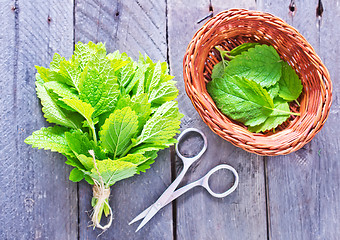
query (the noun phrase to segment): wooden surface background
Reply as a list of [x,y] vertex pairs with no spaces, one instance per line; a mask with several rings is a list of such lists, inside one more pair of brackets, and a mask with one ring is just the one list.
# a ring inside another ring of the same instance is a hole
[[[0,0],[0,7],[0,161],[1,166],[0,177],[0,239],[96,239],[101,232],[88,227],[91,193],[91,187],[83,182],[76,184],[68,180],[70,168],[63,163],[65,159],[58,154],[32,148],[24,143],[24,139],[35,130],[47,125],[42,115],[40,104],[36,96],[34,83],[35,65],[48,66],[55,51],[66,57],[72,56],[74,44],[79,41],[105,42],[109,51],[123,50],[136,59],[139,51],[148,54],[153,60],[168,61],[172,75],[176,76],[180,93],[178,98],[180,110],[184,115],[181,128],[198,127],[207,135],[209,147],[202,159],[190,169],[182,184],[198,179],[211,168],[221,163],[229,163],[240,173],[240,183],[238,189],[228,197],[221,199],[212,198],[202,187],[194,189],[163,209],[138,233],[134,232],[138,224],[129,226],[128,222],[158,198],[176,176],[182,165],[171,150],[162,151],[153,167],[144,174],[120,182],[113,186],[110,203],[114,211],[114,222],[110,229],[97,239],[112,239],[185,240],[254,239],[287,240],[294,239],[311,240],[315,239],[336,240],[340,235],[340,191],[339,120],[340,48],[340,0],[230,0],[135,0],[107,1],[101,0]],[[182,76],[182,61],[187,45],[194,34],[204,23],[197,24],[198,20],[211,13],[215,14],[228,8],[244,8],[265,11],[280,17],[296,28],[313,46],[329,70],[333,84],[333,103],[328,120],[320,133],[308,144],[300,150],[287,156],[273,157],[263,157],[248,153],[232,145],[211,132],[197,114],[185,92]],[[224,190],[234,179],[229,175],[220,174],[213,179],[213,189]]]

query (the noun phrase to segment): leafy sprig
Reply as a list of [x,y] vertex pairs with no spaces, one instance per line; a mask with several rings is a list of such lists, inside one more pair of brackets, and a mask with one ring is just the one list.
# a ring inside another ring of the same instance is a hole
[[[168,73],[168,65],[164,62],[154,62],[147,56],[140,55],[138,62],[133,61],[126,53],[115,52],[107,54],[104,43],[95,44],[90,41],[87,45],[80,42],[75,47],[74,55],[68,60],[56,53],[53,58],[49,68],[37,66],[36,83],[37,94],[41,101],[42,110],[47,121],[57,125],[35,131],[32,135],[26,138],[25,142],[35,147],[58,152],[67,157],[66,164],[74,167],[70,174],[70,180],[76,182],[85,179],[89,184],[102,185],[106,190],[118,181],[132,176],[137,173],[143,172],[150,167],[157,155],[158,150],[166,148],[175,142],[174,136],[179,132],[180,119],[183,115],[178,111],[178,104],[174,99],[178,96],[178,91],[172,78]],[[100,222],[102,212],[109,215],[108,196],[102,201],[98,199],[93,201],[95,209],[97,209],[95,226],[101,227]]]
[[245,124],[251,132],[263,132],[275,128],[287,120],[290,115],[299,115],[299,113],[290,112],[289,105],[289,101],[296,101],[302,90],[302,84],[297,74],[288,63],[281,60],[277,52],[272,46],[262,45],[255,43],[245,43],[229,51],[225,51],[217,47],[222,57],[222,61],[215,65],[212,72],[212,81],[207,84],[207,90],[219,109],[229,117]]

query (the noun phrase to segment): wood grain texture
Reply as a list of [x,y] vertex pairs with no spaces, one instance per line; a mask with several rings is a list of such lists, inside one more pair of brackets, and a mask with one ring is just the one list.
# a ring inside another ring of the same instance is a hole
[[[113,51],[117,49],[138,60],[139,51],[147,54],[154,60],[166,61],[167,50],[166,39],[166,6],[165,1],[148,0],[136,1],[131,0],[127,1],[103,1],[77,1],[75,12],[76,20],[75,30],[76,42],[101,41],[106,43],[107,51]],[[100,239],[172,239],[173,235],[172,230],[172,209],[170,205],[161,210],[146,226],[136,233],[137,223],[130,226],[128,224],[133,218],[150,205],[157,199],[171,182],[170,154],[168,150],[160,152],[156,161],[148,171],[142,174],[115,184],[111,189],[111,196],[110,201],[114,214],[114,219],[111,228],[101,235]],[[89,226],[89,218],[85,211],[91,210],[91,204],[92,192],[91,188],[87,183],[81,182],[79,186],[80,239],[96,239],[97,235],[101,233],[100,229],[93,231]]]
[[267,11],[285,20],[296,28],[313,46],[329,70],[334,87],[333,104],[329,117],[323,129],[315,137],[312,141],[300,150],[287,156],[267,158],[267,171],[269,195],[270,239],[338,239],[340,226],[338,222],[340,195],[338,190],[340,185],[339,175],[340,171],[339,156],[339,129],[336,122],[339,117],[338,108],[339,88],[335,87],[339,84],[338,56],[340,50],[337,43],[340,35],[339,29],[333,24],[340,20],[340,9],[338,1],[323,1],[325,10],[320,22],[316,16],[317,0],[309,1],[295,1],[296,9],[294,17],[289,10],[289,1],[261,1],[260,10]]
[[42,113],[40,103],[35,92],[35,65],[47,66],[52,59],[52,54],[56,51],[63,55],[68,57],[72,54],[73,46],[73,3],[67,0],[33,1],[1,1],[0,28],[0,69],[1,73],[0,118],[0,159],[2,170],[0,174],[0,182],[1,186],[0,199],[1,210],[0,217],[0,239],[77,239],[77,185],[68,181],[69,168],[64,164],[65,158],[58,154],[32,148],[24,143],[24,139],[35,130],[47,125]]
[[[240,174],[240,184],[237,190],[226,198],[220,199],[213,198],[202,188],[195,188],[177,200],[177,210],[175,218],[177,219],[176,232],[177,239],[267,239],[265,191],[263,158],[246,152],[234,146],[213,133],[203,122],[192,105],[184,90],[182,64],[187,45],[195,33],[203,23],[195,24],[198,20],[209,14],[210,1],[186,1],[168,0],[169,48],[171,72],[176,77],[181,94],[178,98],[180,110],[185,116],[181,124],[182,129],[193,127],[199,128],[206,134],[208,141],[208,150],[203,156],[188,172],[181,185],[183,185],[201,177],[213,167],[221,163],[227,163],[234,167]],[[224,1],[212,1],[212,6],[215,14],[222,10],[239,7],[250,8],[255,8],[255,1]],[[233,179],[231,173],[218,172],[211,180],[212,188],[221,192],[231,186]],[[177,158],[177,173],[180,169],[180,160]]]

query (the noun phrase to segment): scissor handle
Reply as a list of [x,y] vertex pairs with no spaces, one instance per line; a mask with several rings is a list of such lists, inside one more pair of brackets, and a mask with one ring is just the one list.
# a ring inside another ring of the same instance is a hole
[[[237,172],[234,168],[229,165],[225,164],[222,164],[217,166],[212,169],[204,176],[198,180],[191,183],[182,187],[175,191],[167,201],[165,205],[182,195],[189,190],[197,186],[202,186],[213,196],[218,198],[222,198],[232,193],[237,188],[239,181],[239,177]],[[216,193],[210,188],[209,183],[209,179],[211,175],[221,169],[225,169],[230,170],[233,174],[235,178],[233,186],[224,192],[222,193]]]
[[[194,128],[187,128],[181,133],[177,139],[178,143],[176,145],[175,149],[177,154],[182,160],[185,166],[186,165],[190,165],[197,160],[203,155],[207,148],[207,139],[203,132],[201,130]],[[195,132],[199,134],[203,139],[204,143],[203,147],[198,154],[192,157],[186,157],[181,154],[178,148],[178,147],[181,143],[182,138],[189,133],[192,133],[190,132]]]
[[[239,181],[239,177],[237,172],[234,168],[229,165],[225,164],[220,164],[222,165],[219,165],[210,170],[205,176],[200,179],[202,180],[201,185],[213,196],[219,198],[221,198],[225,197],[233,192],[237,188]],[[209,179],[211,175],[221,169],[225,169],[230,170],[233,174],[235,178],[233,186],[224,192],[222,193],[215,193],[211,188],[209,185]]]

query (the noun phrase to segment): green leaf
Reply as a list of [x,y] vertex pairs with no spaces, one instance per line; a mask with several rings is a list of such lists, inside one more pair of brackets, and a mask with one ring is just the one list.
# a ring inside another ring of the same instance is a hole
[[287,102],[277,101],[279,100],[274,99],[274,104],[275,108],[274,110],[266,120],[266,121],[259,125],[251,127],[248,128],[249,131],[254,132],[264,132],[275,128],[284,122],[289,118],[290,114],[284,113],[277,111],[280,110],[286,112],[290,112],[289,105]]
[[91,157],[90,153],[89,155],[89,150],[93,150],[95,154],[96,159],[105,159],[107,158],[106,154],[102,151],[101,147],[97,145],[94,141],[89,139],[89,137],[87,133],[83,133],[81,130],[77,130],[72,132],[72,133],[68,132],[65,134],[66,140],[69,147],[77,156],[79,160],[81,161],[81,159],[79,159],[78,155],[82,154],[86,156]]
[[110,186],[119,181],[123,179],[128,178],[134,175],[137,171],[137,167],[135,164],[128,162],[116,160],[112,161],[114,160],[106,159],[108,160],[96,161],[97,168],[92,169],[91,173],[91,177],[95,179],[100,182],[100,178],[97,171],[98,168],[98,170],[103,180],[106,185]]
[[159,60],[154,67],[152,75],[152,77],[148,78],[151,80],[146,82],[146,92],[150,93],[153,89],[157,87],[159,82],[160,82],[161,78],[162,71],[161,66],[161,64]]
[[99,132],[101,145],[108,151],[113,154],[113,158],[115,158],[124,152],[127,147],[132,143],[131,140],[136,133],[138,128],[138,117],[134,111],[133,112],[129,106],[120,110],[116,110],[111,114],[102,127],[101,131]]
[[154,159],[150,159],[148,160],[144,163],[140,165],[137,167],[137,171],[136,174],[140,174],[140,172],[146,172],[146,170],[151,168],[151,166],[149,166],[155,162],[155,160]]
[[60,65],[60,69],[59,74],[65,77],[64,78],[65,83],[78,89],[79,82],[80,80],[81,70],[79,61],[73,56],[70,61],[65,61],[67,60],[61,61]]
[[70,173],[69,180],[73,181],[74,182],[80,182],[84,177],[84,173],[76,168],[74,168]]
[[85,168],[86,170],[90,171],[92,171],[90,170],[94,168],[94,163],[92,155],[91,157],[85,156],[84,154],[80,154],[78,155],[77,156],[77,157],[80,162]]
[[241,45],[240,45],[235,48],[232,49],[232,50],[227,54],[231,56],[235,56],[239,55],[244,52],[250,50],[248,49],[253,48],[257,45],[259,45],[259,43],[245,43]]
[[167,144],[163,144],[159,143],[160,144],[155,143],[147,144],[140,144],[139,146],[132,148],[129,152],[129,153],[134,154],[143,154],[146,152],[157,150],[157,151],[163,149],[164,149],[177,142],[177,140],[176,139],[172,139],[168,141]]
[[89,104],[82,101],[78,99],[62,99],[62,101],[79,113],[85,118],[88,123],[88,124],[93,131],[93,134],[95,134],[94,129],[94,124],[92,119],[92,115],[94,111],[94,108]]
[[132,163],[136,165],[140,165],[147,161],[149,159],[147,158],[141,154],[128,154],[128,155],[117,160],[122,161],[123,161]]
[[231,60],[225,70],[226,74],[233,76],[236,75],[240,77],[244,77],[248,79],[252,80],[259,84],[263,87],[268,87],[278,82],[281,76],[281,63],[282,61],[279,56],[275,49],[271,46],[263,45],[258,45],[253,48],[251,48],[247,51],[242,53],[241,55],[237,55],[233,60]]
[[87,170],[83,164],[75,157],[71,157],[67,156],[67,161],[65,162],[66,164],[77,168],[81,170],[85,170],[83,171]]
[[65,60],[65,58],[60,56],[58,53],[56,53],[53,55],[53,59],[51,63],[50,64],[50,69],[54,71],[58,71],[60,67],[60,63]]
[[139,64],[135,74],[133,78],[126,88],[126,93],[128,93],[136,86],[137,86],[136,93],[136,95],[139,95],[144,93],[144,86],[145,78],[145,74],[148,68],[148,64]]
[[25,139],[25,143],[28,144],[32,145],[32,147],[40,149],[50,150],[53,152],[58,152],[65,155],[69,156],[73,156],[73,152],[72,151],[69,147],[66,140],[65,135],[66,132],[68,132],[68,129],[64,127],[55,126],[51,127],[45,128],[44,127],[32,133],[33,134]]
[[136,145],[143,143],[153,143],[157,142],[159,144],[168,144],[170,139],[176,135],[179,131],[180,120],[183,115],[178,111],[178,106],[176,101],[171,101],[165,103],[159,107],[153,115],[146,123],[143,129],[141,134],[138,138]]
[[279,92],[279,96],[288,101],[292,101],[298,98],[302,91],[302,86],[301,81],[295,71],[288,63],[284,62],[282,65],[282,74],[281,78],[279,82],[280,88]]
[[60,98],[77,99],[78,99],[78,95],[76,90],[63,83],[58,82],[54,81],[49,81],[48,83],[47,81],[44,85],[47,90],[52,91],[57,94]]
[[176,98],[178,94],[178,90],[175,85],[175,82],[173,81],[168,81],[161,84],[152,90],[149,97],[149,100],[151,103],[162,104],[168,101],[170,101]]
[[[38,66],[35,66],[41,79],[43,80],[43,82],[55,81],[67,84],[69,84],[69,80],[68,80],[67,76],[63,75],[64,74],[59,73],[59,70],[50,70],[50,69]],[[41,82],[40,82],[41,84],[43,83]]]
[[265,88],[268,92],[271,98],[273,99],[278,95],[280,88],[279,83],[277,83],[273,85],[268,88]]
[[64,109],[60,108],[57,104],[51,97],[45,87],[38,82],[36,82],[36,87],[37,95],[41,100],[42,107],[42,111],[45,113],[44,116],[47,120],[48,122],[57,124],[71,128],[76,128],[78,127],[77,120],[78,120],[75,115],[71,113]]
[[105,45],[102,43],[94,44],[91,40],[88,44],[84,44],[80,42],[78,42],[75,46],[74,56],[77,60],[79,63],[79,67],[80,67],[82,71],[88,63],[90,61],[96,58],[106,57],[106,52]]
[[144,154],[144,155],[148,160],[137,167],[137,174],[140,174],[140,172],[144,172],[151,167],[150,165],[154,163],[156,158],[157,158],[157,151],[149,151]]
[[222,61],[218,63],[217,63],[213,68],[211,76],[212,79],[219,78],[223,78],[223,77],[225,73],[225,69],[228,64],[228,62],[226,61]]
[[148,101],[148,99],[147,94],[142,94],[138,95],[134,95],[131,99],[129,95],[121,96],[117,103],[116,110],[126,108],[124,107],[129,107],[137,114],[138,118],[138,128],[137,132],[139,133],[142,129],[144,126],[146,122],[150,117],[151,111],[151,105]]
[[94,182],[91,176],[89,175],[85,175],[85,179],[90,185],[94,185]]
[[108,61],[103,61],[103,66],[99,65],[93,68],[87,67],[84,70],[79,87],[80,95],[80,99],[87,103],[91,104],[95,111],[93,117],[98,116],[105,112],[110,112],[114,109],[117,99],[119,95],[119,88],[116,77],[114,74],[114,70],[110,68],[110,65]]
[[49,91],[49,95],[55,100],[56,104],[63,108],[68,110],[71,111],[75,111],[74,109],[70,107],[62,101],[60,99],[64,98],[77,99],[78,99],[78,95],[76,90],[63,83],[58,82],[54,81],[50,81],[45,83],[44,84],[45,88]]
[[118,82],[122,87],[127,88],[125,87],[129,84],[133,77],[135,71],[133,62],[130,62],[127,64],[119,70],[118,75]]
[[207,90],[221,112],[233,119],[241,122],[246,125],[253,126],[263,123],[271,113],[273,110],[273,101],[270,97],[267,91],[258,84],[256,82],[235,76],[233,77],[227,76],[224,78],[217,78],[208,83]]

